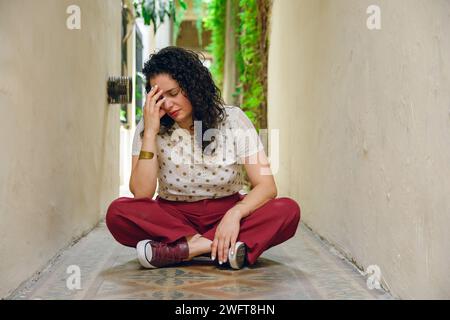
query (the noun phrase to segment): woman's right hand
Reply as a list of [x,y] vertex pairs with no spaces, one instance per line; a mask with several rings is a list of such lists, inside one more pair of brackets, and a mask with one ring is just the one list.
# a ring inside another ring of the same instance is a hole
[[159,132],[160,128],[160,120],[166,113],[161,107],[165,100],[165,98],[159,99],[162,94],[162,90],[159,89],[157,85],[155,85],[146,96],[146,101],[143,109],[144,127],[144,136],[155,136]]

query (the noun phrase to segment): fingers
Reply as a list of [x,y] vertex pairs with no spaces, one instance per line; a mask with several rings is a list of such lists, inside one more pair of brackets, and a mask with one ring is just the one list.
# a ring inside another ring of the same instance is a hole
[[144,112],[146,112],[146,110],[150,110],[150,101],[153,88],[152,89],[149,93],[147,93],[145,102],[144,107]]
[[151,99],[157,89],[157,85],[155,85],[155,86],[151,88],[151,89],[146,95],[146,104],[144,105],[148,106]]
[[230,238],[228,237],[221,237],[223,238],[219,238],[218,246],[219,254],[218,252],[219,260],[219,264],[227,262],[228,258],[228,252],[230,244]]
[[217,253],[218,239],[219,238],[215,237],[212,244],[211,249],[211,260],[215,260],[216,256],[217,258]]
[[156,84],[149,92],[147,95],[146,104],[146,105],[150,107],[155,106],[163,91],[164,90],[160,90]]
[[155,108],[156,106],[158,110],[164,102],[165,102],[166,98],[167,97],[165,97],[161,99],[156,103]]
[[228,254],[230,247],[230,242],[231,240],[228,236],[224,242],[223,251],[222,256],[223,254],[223,260],[222,260],[224,263],[227,262],[228,258]]
[[160,99],[162,94],[163,94],[163,90],[160,90],[156,84],[147,94],[145,104],[143,110],[143,114],[145,130],[149,130],[159,132],[160,124],[160,120],[166,112],[160,106],[165,102],[165,98]]
[[232,236],[231,241],[230,250],[231,255],[234,255],[235,246],[237,238],[236,236]]
[[162,99],[159,101],[158,100],[161,96],[163,92],[162,90],[158,90],[150,99],[151,103],[150,104],[154,109],[158,103],[162,103],[160,102],[164,100]]
[[219,255],[218,253],[219,257],[219,264],[222,264],[224,262],[223,253],[223,249],[225,244],[225,240],[223,238],[219,238]]
[[216,237],[213,242],[212,247],[212,260],[213,258],[213,261],[216,256],[220,265],[226,261],[224,258],[224,247],[226,242],[224,238],[222,237]]
[[149,92],[148,91],[147,96],[151,98],[158,90],[158,86],[156,85],[154,86],[153,86]]
[[229,253],[234,254],[235,247],[239,232],[238,230],[229,230],[225,231],[217,228],[214,239],[211,246],[211,257],[213,261],[217,257],[219,264],[225,263],[228,261]]

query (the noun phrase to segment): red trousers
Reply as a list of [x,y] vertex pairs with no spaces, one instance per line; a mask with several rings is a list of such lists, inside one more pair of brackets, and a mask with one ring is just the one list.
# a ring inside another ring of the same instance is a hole
[[[237,193],[236,194],[221,198],[201,200],[193,202],[172,201],[164,200],[158,196],[155,200],[148,198],[135,198],[121,197],[113,201],[107,210],[106,221],[107,226],[114,238],[120,243],[126,246],[135,247],[140,240],[150,239],[167,243],[173,242],[183,237],[200,233],[203,237],[213,240],[217,226],[226,212],[245,196]],[[294,236],[300,220],[300,206],[293,200],[286,197],[281,197],[270,200],[241,220],[240,229],[238,240],[244,242],[247,246],[247,260],[250,265],[255,263],[258,257],[266,250],[285,241]]]

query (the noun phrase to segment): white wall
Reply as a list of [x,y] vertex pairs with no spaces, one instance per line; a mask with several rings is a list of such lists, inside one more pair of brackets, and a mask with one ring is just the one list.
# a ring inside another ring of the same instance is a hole
[[120,75],[120,32],[121,10],[120,0],[76,0],[81,9],[81,30],[67,30],[66,25],[66,8],[74,1],[56,0],[20,0],[16,1],[0,1],[0,114],[2,122],[0,129],[1,162],[0,167],[0,297],[6,296],[23,281],[40,269],[62,248],[92,228],[103,217],[110,202],[119,194],[119,105],[108,105],[106,99],[106,81],[110,75]]
[[[269,65],[269,125],[271,129],[280,128],[281,168],[276,177],[281,194],[287,194],[298,200],[302,208],[302,219],[364,269],[373,264],[380,266],[385,285],[402,298],[450,298],[450,232],[450,145],[450,1],[438,0],[274,0]],[[366,9],[371,3],[381,6],[382,30],[371,31],[366,28]]]

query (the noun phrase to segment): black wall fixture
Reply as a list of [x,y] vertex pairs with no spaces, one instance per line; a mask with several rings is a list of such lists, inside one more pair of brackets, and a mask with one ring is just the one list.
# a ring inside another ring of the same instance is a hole
[[127,104],[132,102],[132,81],[131,77],[124,77],[109,77],[108,80],[107,85],[108,103],[113,104]]

